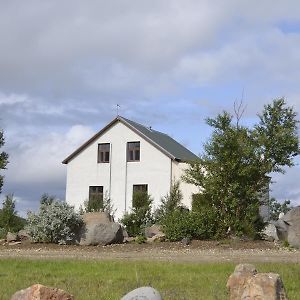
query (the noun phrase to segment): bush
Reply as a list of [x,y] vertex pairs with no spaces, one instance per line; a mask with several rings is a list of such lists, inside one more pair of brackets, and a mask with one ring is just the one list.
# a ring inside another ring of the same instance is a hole
[[152,213],[151,212],[152,200],[151,196],[144,192],[137,192],[133,194],[133,207],[131,213],[126,213],[123,217],[120,222],[124,225],[129,236],[135,236],[144,234],[144,228],[149,225],[153,223]]
[[16,211],[15,208],[15,200],[13,199],[13,195],[6,195],[5,200],[4,199],[2,208],[0,211],[0,236],[5,237],[8,231],[13,232],[17,232],[22,229],[23,229],[26,223],[26,220],[18,216]]
[[161,203],[159,207],[155,210],[154,216],[155,222],[160,223],[162,222],[165,217],[179,207],[183,198],[182,191],[181,193],[180,187],[180,183],[179,181],[175,181],[172,185],[169,193],[161,199]]
[[166,234],[166,238],[171,241],[176,241],[180,240],[185,237],[193,238],[198,239],[212,239],[216,237],[218,230],[215,213],[211,210],[208,210],[200,212],[190,212],[186,210],[176,209],[171,213],[167,215],[162,224],[164,233]]
[[73,207],[64,202],[55,200],[50,202],[42,202],[40,206],[39,212],[37,214],[30,212],[28,214],[28,225],[26,226],[26,230],[32,238],[34,242],[53,243],[63,244],[67,244],[75,241],[76,234],[79,229],[82,222],[81,216],[75,212]]

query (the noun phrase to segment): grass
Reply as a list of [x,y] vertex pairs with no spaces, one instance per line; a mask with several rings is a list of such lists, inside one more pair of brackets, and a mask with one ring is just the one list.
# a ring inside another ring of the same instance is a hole
[[[226,292],[226,283],[229,275],[233,272],[234,264],[228,263],[214,263],[198,264],[155,262],[94,261],[48,260],[0,259],[0,299],[7,300],[16,291],[30,286],[35,283],[39,283],[64,289],[74,295],[77,300],[106,299],[119,299],[126,293],[139,286],[150,285],[159,290],[165,300],[170,299],[228,299]],[[300,264],[287,264],[269,263],[256,265],[259,272],[274,272],[280,274],[286,288],[290,300],[300,299]]]

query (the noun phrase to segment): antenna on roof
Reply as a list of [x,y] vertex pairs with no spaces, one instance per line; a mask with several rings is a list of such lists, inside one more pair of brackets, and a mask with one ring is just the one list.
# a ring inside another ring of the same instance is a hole
[[120,105],[118,104],[116,105],[117,109],[117,116],[119,116],[119,111]]

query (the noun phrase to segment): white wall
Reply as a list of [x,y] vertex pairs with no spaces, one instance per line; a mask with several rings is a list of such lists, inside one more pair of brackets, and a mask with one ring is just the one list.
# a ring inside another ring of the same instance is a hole
[[[171,159],[164,154],[122,123],[117,122],[107,131],[68,163],[67,170],[66,201],[77,208],[88,198],[89,192],[89,186],[95,185],[104,187],[104,191],[111,191],[111,198],[115,208],[117,208],[116,217],[119,218],[124,214],[125,210],[129,210],[131,206],[132,196],[132,189],[134,184],[148,184],[148,192],[154,199],[155,208],[160,202],[160,198],[168,193],[170,189],[171,179]],[[140,162],[126,162],[126,154],[127,142],[132,142],[135,141],[140,141]],[[97,163],[97,152],[99,143],[111,143],[110,163]],[[111,182],[110,179],[110,171],[111,173]]]
[[190,184],[187,183],[181,180],[182,175],[183,175],[185,170],[188,168],[188,164],[182,162],[172,161],[172,180],[180,180],[180,189],[183,195],[183,199],[182,202],[186,207],[191,208],[192,198],[192,194],[197,193],[199,193],[199,188],[194,185]]

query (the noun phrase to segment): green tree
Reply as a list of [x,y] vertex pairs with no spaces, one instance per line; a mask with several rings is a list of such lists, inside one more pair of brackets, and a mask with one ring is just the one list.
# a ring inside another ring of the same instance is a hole
[[[8,154],[5,152],[0,152],[0,170],[6,169],[6,166],[8,162]],[[4,144],[4,139],[3,132],[4,131],[0,130],[0,149]],[[3,183],[3,175],[0,175],[0,192],[1,194]]]
[[286,200],[282,203],[279,202],[273,197],[269,199],[270,218],[270,219],[275,221],[278,220],[280,212],[285,214],[292,208],[290,200]]
[[202,192],[202,203],[210,203],[211,208],[218,216],[215,221],[218,225],[220,235],[225,235],[229,228],[234,233],[251,235],[255,236],[262,224],[258,212],[261,200],[269,185],[269,179],[268,175],[272,172],[283,172],[283,166],[294,166],[293,158],[299,154],[299,145],[297,133],[297,125],[296,114],[291,107],[287,107],[284,99],[273,100],[273,104],[265,106],[262,115],[259,116],[261,122],[252,129],[239,125],[241,115],[237,114],[237,122],[234,122],[233,116],[226,112],[221,113],[214,119],[208,118],[206,123],[214,129],[211,138],[204,146],[204,153],[198,160],[191,163],[185,174],[184,179],[188,182],[199,186]]
[[16,232],[23,228],[25,224],[25,220],[17,215],[17,211],[15,209],[15,200],[14,200],[12,195],[6,195],[5,200],[4,199],[2,208],[0,211],[0,226],[3,230],[5,235],[8,231],[12,232]]

